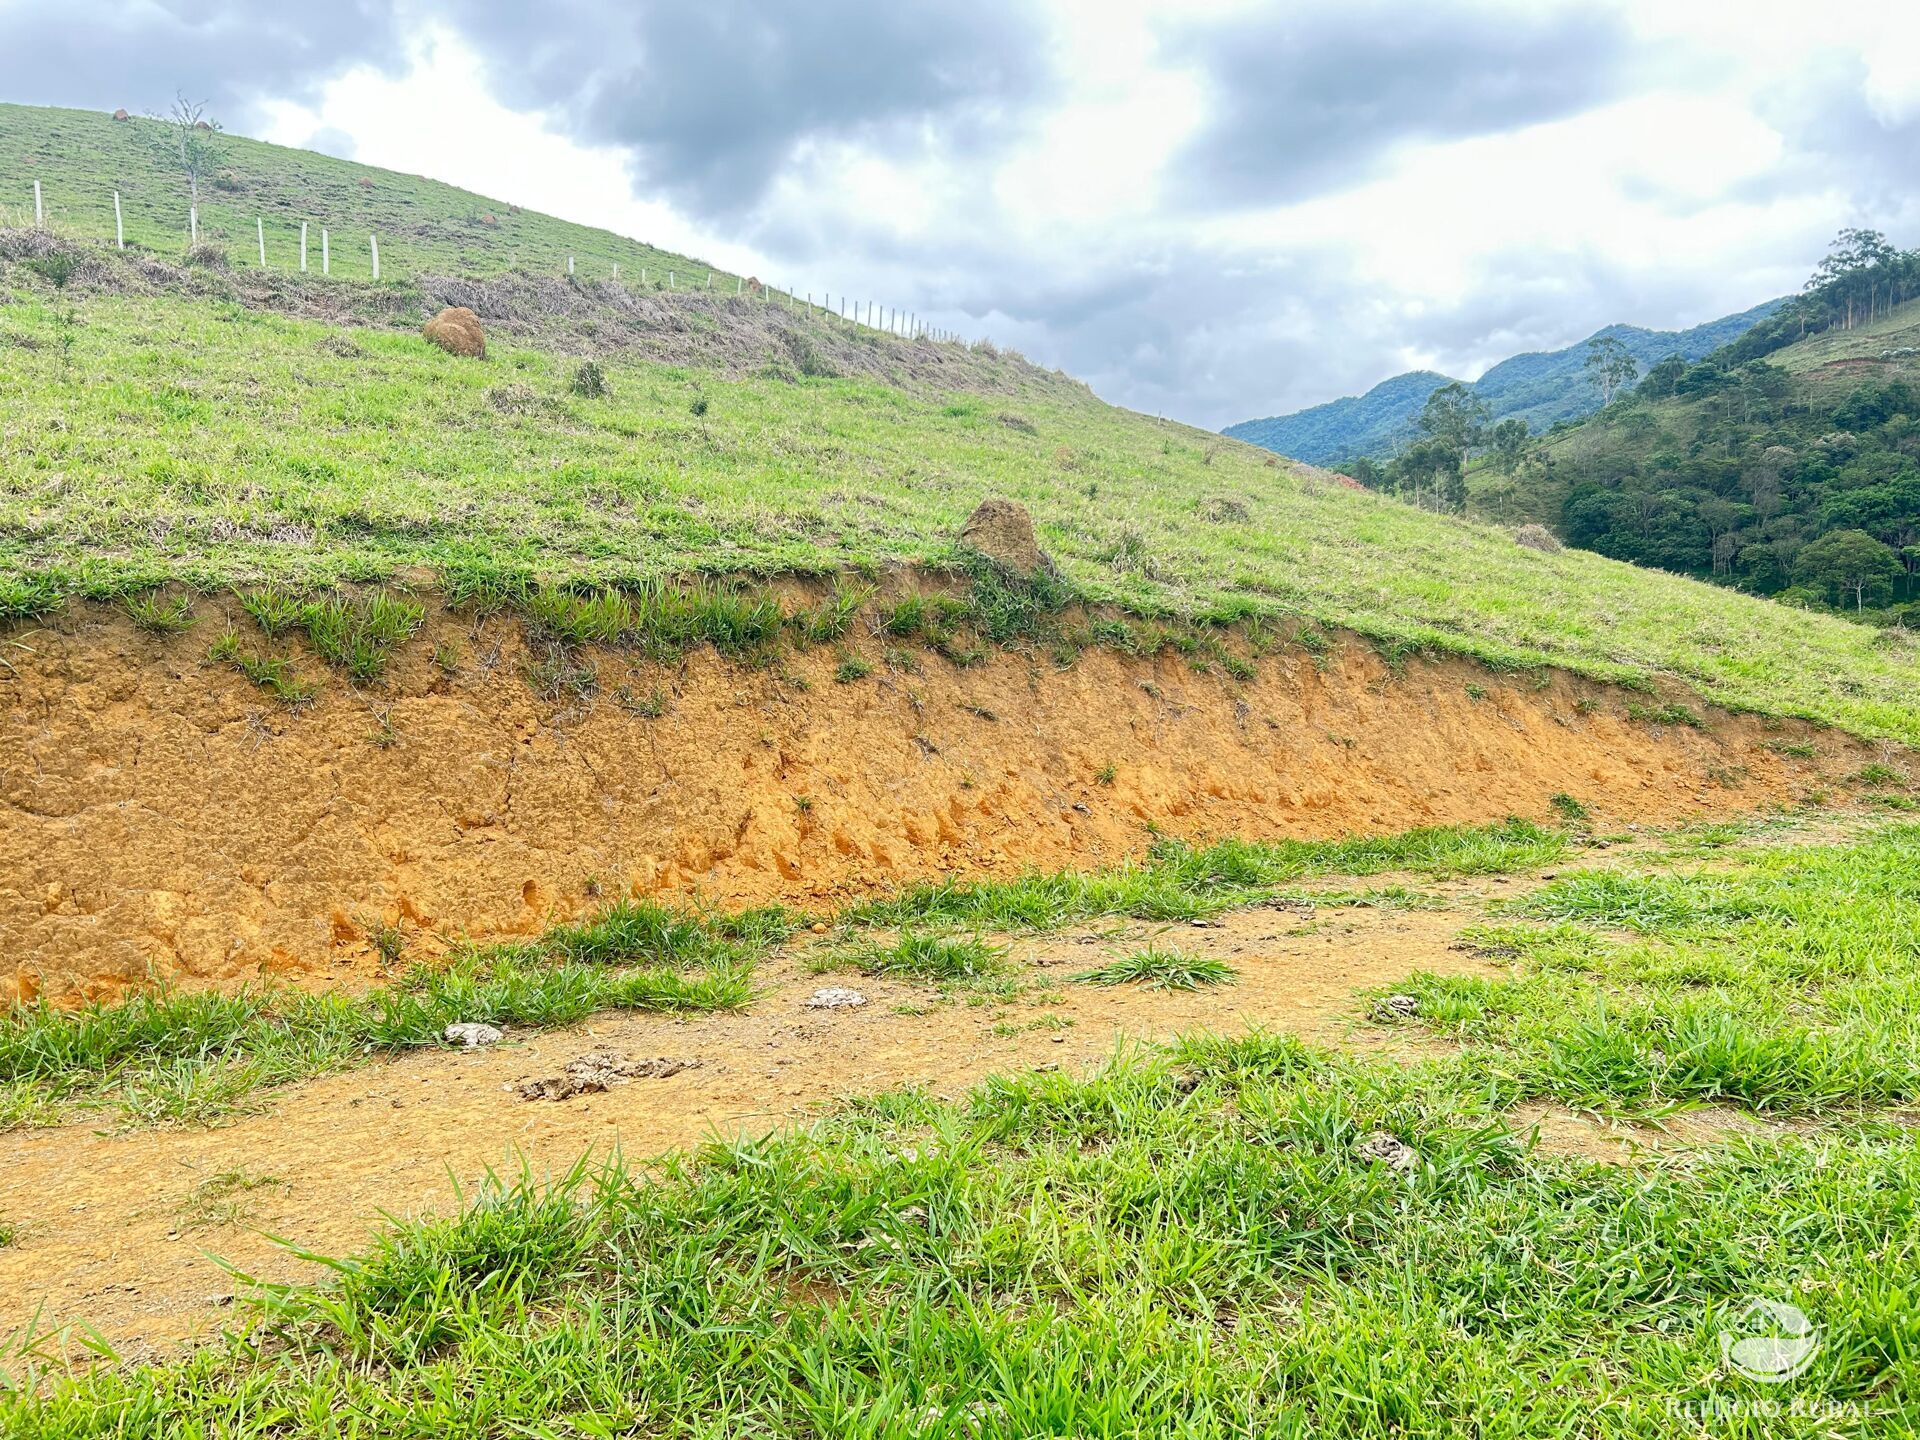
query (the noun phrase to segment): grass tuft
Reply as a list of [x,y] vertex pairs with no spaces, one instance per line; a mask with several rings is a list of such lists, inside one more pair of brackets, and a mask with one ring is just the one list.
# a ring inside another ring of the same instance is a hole
[[1080,983],[1102,986],[1141,984],[1154,989],[1192,990],[1230,983],[1237,979],[1238,972],[1216,957],[1192,955],[1172,948],[1151,945],[1098,967],[1077,973],[1070,978]]
[[129,596],[123,602],[124,608],[136,627],[147,633],[161,636],[181,633],[192,627],[196,622],[190,599],[183,595],[164,602],[156,592],[143,595]]

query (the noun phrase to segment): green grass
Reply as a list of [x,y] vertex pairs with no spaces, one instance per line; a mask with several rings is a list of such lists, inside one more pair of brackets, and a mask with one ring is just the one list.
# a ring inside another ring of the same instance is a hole
[[598,1011],[614,1009],[703,1010],[739,1008],[749,1000],[754,957],[786,932],[787,922],[778,911],[750,911],[735,917],[697,918],[645,904],[621,902],[585,921],[556,928],[530,944],[465,948],[442,968],[417,968],[364,995],[263,990],[141,993],[71,1012],[40,1004],[0,1013],[0,1128],[49,1123],[75,1108],[113,1113],[127,1123],[204,1123],[255,1103],[263,1089],[386,1054],[439,1045],[444,1026],[460,1020],[543,1029],[573,1023]]
[[195,621],[190,600],[184,596],[178,596],[169,601],[150,594],[129,596],[123,603],[129,616],[137,627],[150,634],[163,635],[180,633],[192,627]]
[[[171,295],[66,297],[16,263],[0,279],[17,302],[0,308],[0,343],[10,383],[0,389],[0,618],[35,615],[72,594],[117,597],[176,580],[206,590],[275,588],[305,604],[336,586],[428,569],[452,598],[495,606],[537,597],[567,634],[625,623],[586,604],[615,584],[631,603],[667,580],[701,576],[741,608],[713,621],[727,643],[746,644],[772,620],[751,587],[766,576],[877,573],[905,562],[957,565],[953,535],[978,500],[998,493],[1028,504],[1062,573],[1059,585],[1002,587],[990,570],[970,576],[969,623],[988,644],[1041,638],[1064,600],[1083,599],[1136,617],[1110,626],[1118,643],[1167,619],[1264,625],[1348,626],[1404,653],[1465,653],[1504,668],[1550,663],[1629,683],[1667,672],[1724,704],[1811,716],[1872,737],[1920,739],[1911,656],[1851,624],[1573,552],[1548,557],[1514,546],[1503,533],[1267,467],[1265,453],[1107,407],[1067,381],[976,356],[970,381],[1015,396],[1032,433],[961,406],[934,380],[912,391],[871,379],[718,374],[609,354],[603,360],[611,395],[588,401],[569,391],[573,356],[502,344],[484,364],[447,357],[413,334],[361,329],[344,355],[330,327],[230,304]],[[507,376],[545,401],[540,414],[499,410],[488,397]],[[1207,519],[1206,501],[1226,494],[1248,508],[1248,524]],[[1114,561],[1121,534],[1145,537],[1151,568]],[[930,629],[963,663],[978,647],[941,629]],[[59,344],[68,314],[76,317],[70,361]],[[822,634],[851,621],[843,610],[822,619]],[[705,415],[687,414],[693,394],[712,401]]]
[[1828,846],[1760,846],[1710,854],[1711,869],[1678,856],[1669,869],[1585,871],[1568,874],[1511,904],[1508,917],[1470,933],[1489,952],[1513,962],[1506,978],[1424,977],[1396,988],[1418,996],[1424,1022],[1491,1047],[1502,1076],[1527,1092],[1588,1108],[1652,1114],[1674,1104],[1724,1102],[1784,1113],[1876,1108],[1920,1100],[1920,975],[1912,937],[1920,933],[1920,828],[1908,824],[1856,843]]
[[1436,876],[1495,873],[1553,863],[1570,852],[1568,835],[1523,821],[1510,820],[1495,825],[1423,828],[1391,835],[1322,841],[1255,842],[1228,840],[1198,848],[1170,840],[1157,843],[1144,863],[1105,871],[1032,874],[1007,881],[964,882],[953,880],[914,886],[896,896],[855,906],[846,913],[851,923],[876,926],[955,925],[1000,931],[1053,928],[1091,917],[1117,915],[1150,920],[1191,920],[1278,894],[1288,882],[1314,875],[1367,875],[1398,870]]
[[1005,947],[992,945],[980,936],[955,936],[904,931],[889,942],[866,941],[855,943],[843,956],[868,975],[938,982],[967,980],[999,974],[1007,968]]
[[[1634,870],[1571,871],[1513,900],[1475,938],[1513,964],[1508,978],[1417,977],[1395,986],[1458,1050],[1410,1062],[1324,1050],[1282,1034],[1190,1035],[1165,1048],[1127,1048],[1094,1074],[1040,1070],[997,1076],[950,1102],[916,1090],[860,1097],[802,1131],[705,1145],[645,1167],[588,1158],[549,1184],[524,1171],[495,1178],[451,1218],[392,1221],[360,1255],[329,1260],[324,1284],[261,1286],[242,1297],[232,1338],[164,1361],[61,1374],[55,1347],[27,1328],[0,1350],[19,1392],[0,1409],[8,1440],[212,1433],[283,1440],[363,1434],[994,1437],[1489,1436],[1655,1440],[1682,1433],[1827,1440],[1914,1434],[1920,1412],[1920,1134],[1874,1107],[1912,1102],[1918,1084],[1920,825],[1836,845],[1794,845],[1757,831]],[[1604,1165],[1538,1148],[1513,1107],[1534,1097],[1640,1115],[1709,1100],[1822,1117],[1817,1122]],[[702,924],[662,911],[622,911],[547,936],[548,962],[596,968],[639,947],[672,974],[720,947],[782,935],[790,921],[761,913]],[[1820,1347],[1805,1372],[1777,1386],[1745,1380],[1722,1365],[1720,1340],[1754,1296],[1795,1303],[1819,1329]],[[1289,856],[1443,870],[1534,852],[1520,833],[1431,832]],[[209,1181],[182,1216],[217,1227],[273,1178],[236,1172]],[[229,1000],[180,1029],[201,1050],[252,1021]],[[1164,856],[1197,885],[1228,857]],[[125,1039],[75,1041],[111,1067]]]
[[1106,987],[1128,984],[1140,984],[1153,989],[1191,990],[1232,983],[1239,972],[1215,957],[1191,955],[1173,948],[1150,945],[1104,964],[1071,976],[1076,982]]
[[[1504,1436],[1661,1437],[1689,1433],[1820,1437],[1911,1433],[1920,1324],[1912,1305],[1920,1218],[1920,1143],[1895,1127],[1731,1145],[1714,1155],[1615,1168],[1532,1153],[1504,1124],[1503,1094],[1450,1061],[1407,1068],[1322,1054],[1284,1037],[1257,1034],[1129,1055],[1092,1077],[1032,1073],[990,1081],[951,1105],[911,1091],[873,1097],[798,1135],[711,1145],[652,1174],[604,1161],[542,1185],[524,1174],[495,1181],[455,1219],[396,1222],[364,1253],[335,1261],[325,1287],[271,1287],[258,1298],[253,1337],[160,1364],[102,1368],[14,1402],[0,1420],[16,1440],[216,1432],[229,1437],[367,1434],[974,1437]],[[1757,1386],[1720,1369],[1717,1334],[1754,1294],[1796,1301],[1821,1328],[1822,1349],[1806,1373],[1782,1387]],[[1404,1174],[1359,1152],[1382,1131],[1414,1149]],[[1687,1415],[1737,1406],[1759,1418],[1705,1431]]]
[[[670,268],[679,287],[705,283],[709,265],[600,230],[531,212],[431,180],[227,135],[225,162],[201,191],[201,240],[224,251],[237,267],[257,264],[256,218],[264,223],[270,268],[290,271],[298,266],[300,223],[309,222],[309,273],[320,273],[320,229],[331,230],[332,275],[362,282],[372,276],[368,233],[379,235],[382,281],[428,274],[490,275],[518,268],[561,276],[571,254],[580,279],[606,279],[619,263],[621,281],[637,289],[645,266],[648,285],[664,285]],[[145,139],[158,128],[143,118],[115,124],[108,113],[0,104],[0,225],[32,223],[32,181],[41,180],[48,226],[64,234],[110,243],[114,236],[113,191],[120,190],[128,244],[176,259],[188,248],[185,179],[157,164]],[[736,277],[715,271],[714,285],[732,293]],[[127,107],[138,115],[144,106],[131,96]]]

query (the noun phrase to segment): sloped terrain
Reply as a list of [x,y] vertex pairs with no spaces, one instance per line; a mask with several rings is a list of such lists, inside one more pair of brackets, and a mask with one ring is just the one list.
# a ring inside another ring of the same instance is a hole
[[[1554,436],[1511,478],[1484,469],[1473,478],[1474,508],[1481,514],[1549,524],[1569,542],[1624,559],[1774,594],[1797,584],[1796,559],[1806,546],[1832,530],[1862,530],[1882,543],[1904,571],[1878,602],[1913,600],[1911,544],[1920,532],[1920,444],[1913,433],[1920,383],[1920,303],[1909,303],[1854,329],[1832,328],[1743,364],[1706,363],[1676,375],[1649,375],[1636,393],[1563,435]],[[1842,597],[1813,586],[1809,597],[1831,603]]]
[[[705,284],[710,265],[600,230],[529,211],[436,181],[230,135],[220,135],[217,164],[201,186],[200,239],[243,268],[257,264],[258,220],[264,227],[271,270],[298,271],[301,222],[308,223],[309,274],[320,271],[320,230],[332,232],[332,275],[365,281],[371,276],[370,234],[379,238],[382,280],[405,280],[428,274],[493,275],[515,270],[561,276],[571,255],[579,278],[612,279],[615,264],[628,286],[665,285],[672,269],[679,285]],[[113,196],[119,190],[127,244],[162,258],[176,259],[188,248],[187,180],[163,155],[167,139],[162,123],[139,116],[117,123],[106,113],[0,103],[0,224],[31,224],[33,183],[40,181],[47,227],[70,238],[111,243],[115,235]],[[739,277],[714,271],[714,284],[730,292]]]
[[[1741,335],[1777,310],[1782,302],[1771,302],[1681,331],[1658,331],[1622,324],[1610,325],[1578,344],[1558,351],[1525,353],[1500,361],[1467,387],[1489,407],[1492,419],[1518,418],[1538,435],[1561,421],[1576,419],[1598,408],[1601,399],[1583,370],[1589,343],[1604,338],[1616,339],[1645,369],[1673,354],[1696,361]],[[1416,436],[1415,422],[1433,391],[1451,382],[1449,377],[1429,370],[1394,376],[1357,397],[1346,397],[1287,415],[1247,421],[1229,426],[1222,433],[1307,462],[1334,465],[1361,457],[1384,459]]]
[[[953,563],[956,530],[977,502],[995,494],[1026,504],[1073,594],[1145,617],[1312,619],[1409,648],[1465,653],[1504,666],[1544,663],[1631,684],[1668,674],[1719,703],[1817,719],[1872,737],[1920,737],[1910,655],[1849,624],[1578,553],[1545,556],[1517,547],[1504,531],[1420,512],[1214,436],[1108,407],[1074,383],[981,349],[877,337],[822,318],[771,323],[722,370],[646,360],[612,348],[599,356],[606,394],[575,393],[581,349],[538,342],[503,346],[481,363],[449,357],[421,339],[404,313],[353,330],[189,295],[70,294],[26,257],[6,262],[0,327],[0,612],[28,618],[72,595],[119,596],[174,579],[205,589],[272,582],[305,589],[430,569],[440,580],[473,570],[562,586]],[[627,315],[636,331],[656,325],[697,359],[685,334],[732,323],[723,307]],[[841,375],[838,345],[875,361]],[[746,366],[761,341],[786,355]],[[358,291],[338,285],[341,309],[352,314]]]

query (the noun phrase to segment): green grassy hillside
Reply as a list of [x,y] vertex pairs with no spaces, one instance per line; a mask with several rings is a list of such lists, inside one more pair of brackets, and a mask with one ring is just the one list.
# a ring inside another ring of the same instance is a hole
[[[221,164],[201,192],[201,240],[227,250],[236,264],[257,264],[256,219],[264,223],[270,267],[296,269],[301,222],[308,222],[310,270],[320,269],[320,229],[331,231],[333,275],[370,279],[369,233],[378,235],[383,279],[434,273],[485,275],[517,269],[563,274],[570,254],[582,277],[605,278],[618,263],[623,281],[660,280],[673,268],[681,285],[694,276],[704,285],[708,264],[600,230],[527,211],[443,183],[223,134]],[[47,226],[74,237],[111,241],[114,236],[113,191],[120,191],[128,245],[176,258],[188,247],[188,199],[185,179],[155,155],[163,127],[144,117],[117,123],[107,113],[0,104],[0,225],[32,223],[34,181],[41,181]]]
[[1542,520],[1569,541],[1616,557],[1772,593],[1795,587],[1814,599],[1836,599],[1809,576],[1801,559],[1810,543],[1835,530],[1861,530],[1885,547],[1888,570],[1878,603],[1920,599],[1913,575],[1920,532],[1920,301],[1853,329],[1834,328],[1745,364],[1718,355],[1683,371],[1649,373],[1637,391],[1570,432],[1552,437],[1510,478],[1483,466],[1472,482],[1475,509],[1491,518]]
[[[1614,679],[1668,672],[1730,704],[1802,713],[1872,735],[1920,740],[1920,706],[1911,654],[1854,625],[1578,553],[1544,556],[1516,547],[1504,531],[1430,514],[1281,465],[1265,452],[1107,406],[1068,380],[956,346],[906,343],[802,316],[779,322],[785,350],[812,362],[731,373],[605,352],[606,397],[573,392],[575,352],[503,344],[483,363],[445,356],[409,329],[350,331],[213,298],[58,289],[34,260],[9,261],[0,278],[0,606],[23,614],[66,593],[113,594],[175,578],[208,587],[273,580],[303,587],[481,562],[562,583],[691,574],[761,574],[952,560],[954,532],[977,500],[995,493],[1025,502],[1078,594],[1150,615],[1301,615],[1411,645],[1436,645],[1506,664],[1547,662]],[[767,308],[686,298],[664,328],[727,327]],[[846,373],[865,354],[885,362],[871,373]]]

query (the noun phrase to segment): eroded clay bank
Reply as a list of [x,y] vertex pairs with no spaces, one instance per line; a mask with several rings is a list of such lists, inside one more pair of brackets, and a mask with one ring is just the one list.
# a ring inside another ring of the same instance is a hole
[[1393,670],[1360,641],[1264,657],[1244,682],[1170,656],[1147,660],[1090,650],[1064,669],[1047,655],[997,651],[964,670],[930,654],[889,663],[879,638],[858,638],[872,673],[845,680],[845,650],[818,646],[750,667],[701,651],[664,666],[618,652],[581,652],[593,692],[546,700],[527,680],[528,643],[519,622],[435,612],[376,687],[330,679],[312,702],[290,710],[207,653],[219,601],[192,631],[155,638],[111,608],[81,606],[8,634],[0,696],[0,997],[83,999],[151,981],[226,985],[270,974],[316,984],[371,975],[370,929],[398,925],[415,957],[458,939],[524,935],[621,894],[734,906],[777,901],[817,910],[921,878],[1110,864],[1143,853],[1153,836],[1312,837],[1551,813],[1551,797],[1567,793],[1612,821],[1666,821],[1788,804],[1858,762],[1862,749],[1841,735],[1697,706],[1702,728],[1634,719],[1631,696],[1559,674],[1500,677],[1461,661],[1415,661]]

